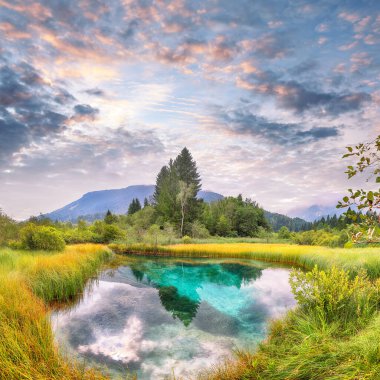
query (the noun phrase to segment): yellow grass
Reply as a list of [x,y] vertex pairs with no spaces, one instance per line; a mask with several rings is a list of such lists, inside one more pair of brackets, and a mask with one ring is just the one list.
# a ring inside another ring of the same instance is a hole
[[102,374],[65,361],[60,355],[55,345],[48,316],[49,308],[48,302],[66,300],[82,291],[87,279],[95,275],[101,264],[107,260],[111,255],[108,249],[99,245],[81,245],[83,246],[67,247],[63,253],[55,253],[14,251],[6,249],[0,251],[0,380],[79,379],[94,380],[106,378]]
[[234,257],[247,258],[280,263],[311,269],[316,265],[323,270],[333,266],[340,267],[355,273],[362,268],[366,269],[370,277],[375,278],[380,277],[380,248],[354,248],[356,249],[333,248],[314,246],[306,246],[283,244],[234,243],[232,244],[184,244],[159,247],[159,251],[166,252],[176,255],[192,256],[223,257]]

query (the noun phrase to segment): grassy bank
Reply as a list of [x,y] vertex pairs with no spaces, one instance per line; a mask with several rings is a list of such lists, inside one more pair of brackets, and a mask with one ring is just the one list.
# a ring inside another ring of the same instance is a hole
[[351,380],[378,380],[380,376],[380,280],[373,281],[368,279],[363,272],[352,279],[346,271],[333,268],[325,272],[316,270],[306,273],[294,273],[290,280],[298,302],[298,307],[288,313],[284,319],[272,322],[268,339],[260,345],[254,354],[241,354],[236,360],[227,362],[201,375],[199,380],[246,380],[250,379],[299,380],[336,380],[340,379]]
[[77,365],[71,364],[60,356],[55,346],[48,315],[50,303],[54,301],[58,302],[65,301],[75,296],[83,291],[86,281],[90,278],[96,276],[98,269],[111,255],[110,251],[103,246],[90,244],[67,247],[63,253],[30,252],[5,249],[0,250],[0,334],[1,338],[0,351],[0,379],[14,380],[57,379],[104,379],[103,375],[91,370],[87,370]]
[[122,253],[133,252],[143,252],[147,254],[184,256],[185,257],[222,257],[247,258],[287,264],[312,270],[316,265],[320,268],[307,273],[294,274],[293,290],[298,296],[298,307],[287,314],[284,319],[272,322],[267,340],[261,343],[254,353],[240,352],[237,357],[201,374],[199,380],[326,380],[380,380],[380,248],[369,248],[349,249],[279,244],[243,244],[192,244],[154,247],[150,246],[113,246],[114,250]]
[[163,255],[172,255],[186,257],[220,257],[243,258],[253,259],[285,264],[300,267],[307,269],[313,269],[316,264],[321,269],[327,269],[335,266],[347,270],[353,275],[364,268],[372,279],[380,277],[380,252],[379,248],[359,248],[355,249],[333,248],[314,246],[305,246],[285,244],[260,244],[238,243],[236,244],[184,244],[165,246],[133,245],[111,245],[111,248],[118,253],[141,253]]
[[[191,257],[220,257],[247,258],[287,264],[311,269],[316,265],[327,272],[315,271],[307,279],[303,273],[295,283],[295,291],[299,293],[299,307],[281,320],[273,322],[268,339],[259,346],[254,354],[240,353],[237,359],[221,364],[216,368],[201,375],[202,380],[222,380],[274,379],[278,380],[367,379],[375,380],[380,379],[380,282],[374,280],[380,277],[380,252],[378,248],[345,249],[281,244],[260,244],[238,243],[234,244],[194,244],[163,246],[131,245],[111,245],[114,252]],[[85,369],[62,358],[56,348],[47,314],[52,303],[70,300],[82,292],[87,280],[96,275],[100,267],[110,256],[110,251],[99,245],[86,244],[67,247],[63,253],[31,252],[0,249],[0,379],[34,379],[68,379],[103,380],[108,378],[94,370]],[[364,269],[370,274],[368,280],[360,271]],[[336,267],[343,271],[329,270]],[[303,294],[302,290],[313,290]]]

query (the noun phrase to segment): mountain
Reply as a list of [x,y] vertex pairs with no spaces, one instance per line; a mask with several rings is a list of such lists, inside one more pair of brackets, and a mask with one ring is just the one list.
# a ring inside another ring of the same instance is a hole
[[306,230],[310,228],[310,224],[305,220],[298,217],[293,218],[282,214],[275,213],[264,210],[264,214],[269,223],[274,231],[277,232],[282,226],[286,226],[290,231],[296,231]]
[[[62,221],[69,221],[76,222],[78,218],[82,218],[88,221],[93,221],[97,219],[102,219],[108,210],[116,214],[126,214],[128,210],[129,205],[134,198],[138,198],[142,205],[145,198],[151,199],[153,195],[155,187],[154,185],[136,185],[120,189],[105,190],[90,192],[85,194],[79,199],[57,210],[43,215],[43,217],[47,217],[53,220]],[[292,231],[298,231],[304,229],[308,224],[305,220],[298,218],[293,218],[280,214],[265,211],[265,216],[271,225],[274,231],[278,231],[281,226],[286,226]],[[199,191],[198,197],[209,203],[223,199],[223,195],[210,191]]]
[[309,222],[312,222],[320,219],[323,217],[327,217],[328,215],[332,216],[335,214],[339,216],[344,213],[347,209],[337,209],[335,205],[314,205],[304,208],[299,208],[291,210],[288,214],[293,217],[298,217],[303,219]]
[[[145,198],[149,199],[153,196],[155,185],[137,185],[119,189],[105,190],[90,192],[85,194],[79,199],[57,210],[43,215],[43,217],[47,217],[53,220],[62,221],[75,221],[80,217],[90,221],[96,219],[103,218],[104,214],[109,210],[116,214],[126,214],[129,206],[133,198],[138,198],[142,205]],[[200,191],[197,196],[207,202],[212,202],[224,198],[221,194],[209,191]]]

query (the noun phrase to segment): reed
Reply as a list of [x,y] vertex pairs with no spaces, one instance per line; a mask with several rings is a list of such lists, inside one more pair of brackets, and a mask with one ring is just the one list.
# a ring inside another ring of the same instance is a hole
[[74,296],[82,291],[88,278],[96,275],[100,267],[111,255],[110,251],[102,245],[81,245],[83,246],[67,247],[63,253],[57,253],[14,251],[7,249],[0,250],[0,334],[1,338],[0,351],[0,379],[9,380],[69,379],[99,380],[108,378],[99,372],[65,360],[59,353],[56,347],[48,316],[49,310],[49,301],[63,301]]

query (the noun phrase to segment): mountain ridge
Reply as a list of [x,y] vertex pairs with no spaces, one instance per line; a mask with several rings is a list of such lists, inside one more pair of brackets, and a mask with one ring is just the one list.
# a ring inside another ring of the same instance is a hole
[[[88,220],[94,220],[93,216],[98,215],[100,219],[109,209],[112,213],[123,214],[127,213],[129,205],[133,198],[137,198],[142,205],[145,198],[151,199],[153,195],[155,186],[153,185],[132,185],[124,188],[100,190],[92,191],[84,194],[78,199],[60,208],[48,213],[43,214],[42,216],[59,221],[75,221],[81,218]],[[214,192],[205,190],[201,190],[197,196],[207,202],[212,202],[224,198],[221,194]]]
[[325,205],[314,204],[304,208],[296,208],[288,212],[289,217],[298,217],[310,222],[318,221],[324,217],[331,216],[335,214],[339,217],[342,214],[348,210],[344,209],[337,209],[335,204]]
[[[111,189],[91,191],[84,194],[78,199],[60,208],[48,213],[41,215],[55,221],[70,222],[75,222],[79,219],[83,219],[91,222],[97,219],[102,219],[108,210],[116,214],[126,214],[129,206],[133,198],[137,198],[142,205],[145,198],[151,199],[153,195],[155,187],[154,185],[132,185],[127,187],[118,189]],[[273,212],[265,211],[265,216],[276,232],[283,224],[291,230],[297,231],[307,224],[305,220],[296,217],[294,218]],[[224,195],[211,191],[206,190],[198,192],[198,197],[208,203],[223,199]]]

